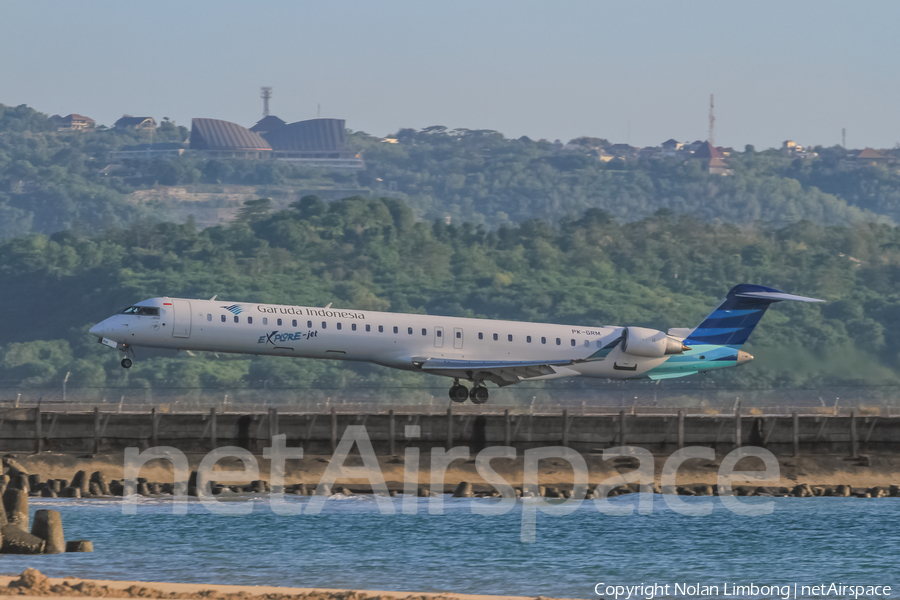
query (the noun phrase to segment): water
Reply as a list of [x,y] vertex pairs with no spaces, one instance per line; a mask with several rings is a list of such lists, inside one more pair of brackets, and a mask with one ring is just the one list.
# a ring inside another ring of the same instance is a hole
[[[443,515],[428,515],[427,500],[421,499],[417,515],[400,515],[400,500],[393,500],[397,515],[381,515],[373,497],[331,498],[320,515],[276,516],[262,499],[253,500],[253,514],[238,516],[213,515],[197,502],[190,503],[188,516],[173,515],[171,501],[141,499],[136,515],[124,515],[119,501],[32,499],[31,508],[54,508],[61,511],[67,539],[91,539],[96,552],[35,557],[2,556],[2,571],[12,574],[32,565],[48,575],[137,580],[467,593],[592,598],[598,582],[614,585],[696,583],[713,585],[734,584],[824,584],[892,585],[892,596],[900,590],[896,566],[900,553],[900,535],[895,524],[900,498],[776,498],[772,515],[744,517],[733,514],[712,498],[683,498],[686,502],[715,503],[711,516],[684,516],[669,509],[661,496],[655,496],[652,515],[610,516],[599,513],[590,501],[568,516],[538,515],[536,544],[520,542],[522,504],[503,516],[472,515],[469,503],[492,501],[445,498]],[[636,504],[637,494],[612,499],[615,504]],[[753,498],[742,501],[761,502],[771,499]]]

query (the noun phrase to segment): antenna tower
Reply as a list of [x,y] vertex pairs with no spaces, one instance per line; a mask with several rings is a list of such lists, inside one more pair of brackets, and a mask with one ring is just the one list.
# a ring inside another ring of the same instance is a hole
[[714,124],[715,120],[714,113],[714,96],[712,93],[710,96],[709,121],[709,135],[708,140],[710,145],[714,146]]
[[265,87],[261,87],[261,97],[263,100],[263,117],[269,116],[269,101],[272,95],[272,87],[267,87],[263,86]]
[[842,146],[845,150],[846,148],[846,128],[842,128]]

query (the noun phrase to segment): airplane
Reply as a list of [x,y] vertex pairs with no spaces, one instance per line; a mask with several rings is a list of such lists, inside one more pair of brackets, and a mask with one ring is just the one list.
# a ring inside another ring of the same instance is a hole
[[[234,302],[161,297],[141,301],[89,329],[99,342],[126,353],[120,365],[130,369],[135,347],[371,362],[388,367],[449,377],[455,380],[448,393],[452,401],[484,404],[490,397],[486,381],[501,387],[521,382],[579,376],[608,379],[670,379],[745,364],[754,357],[740,349],[771,304],[781,301],[823,302],[759,285],[741,284],[731,289],[722,303],[696,328],[673,328],[665,332],[638,326],[579,326],[342,309]],[[459,381],[472,382],[471,390]]]

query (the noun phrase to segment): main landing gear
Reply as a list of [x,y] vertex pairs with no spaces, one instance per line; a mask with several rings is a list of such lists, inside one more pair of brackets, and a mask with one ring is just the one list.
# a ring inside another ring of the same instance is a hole
[[123,358],[121,362],[121,366],[126,369],[128,369],[133,365],[133,361],[129,358],[125,357],[127,358]]
[[475,404],[483,404],[487,402],[489,398],[489,390],[478,381],[475,382],[475,385],[470,391],[466,386],[459,384],[458,379],[449,390],[449,397],[453,402],[462,403],[469,399]]

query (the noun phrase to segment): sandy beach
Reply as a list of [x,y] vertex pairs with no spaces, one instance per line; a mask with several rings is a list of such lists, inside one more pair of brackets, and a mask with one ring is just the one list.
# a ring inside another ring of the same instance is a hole
[[[81,598],[145,598],[191,600],[251,600],[257,598],[261,600],[490,600],[533,600],[534,597],[516,596],[480,595],[445,593],[418,593],[410,592],[281,587],[275,586],[252,586],[101,580],[70,578],[48,578],[35,569],[28,569],[19,576],[0,576],[0,599],[15,598],[26,596],[52,597],[61,600]],[[543,600],[553,600],[545,597],[537,597]]]

